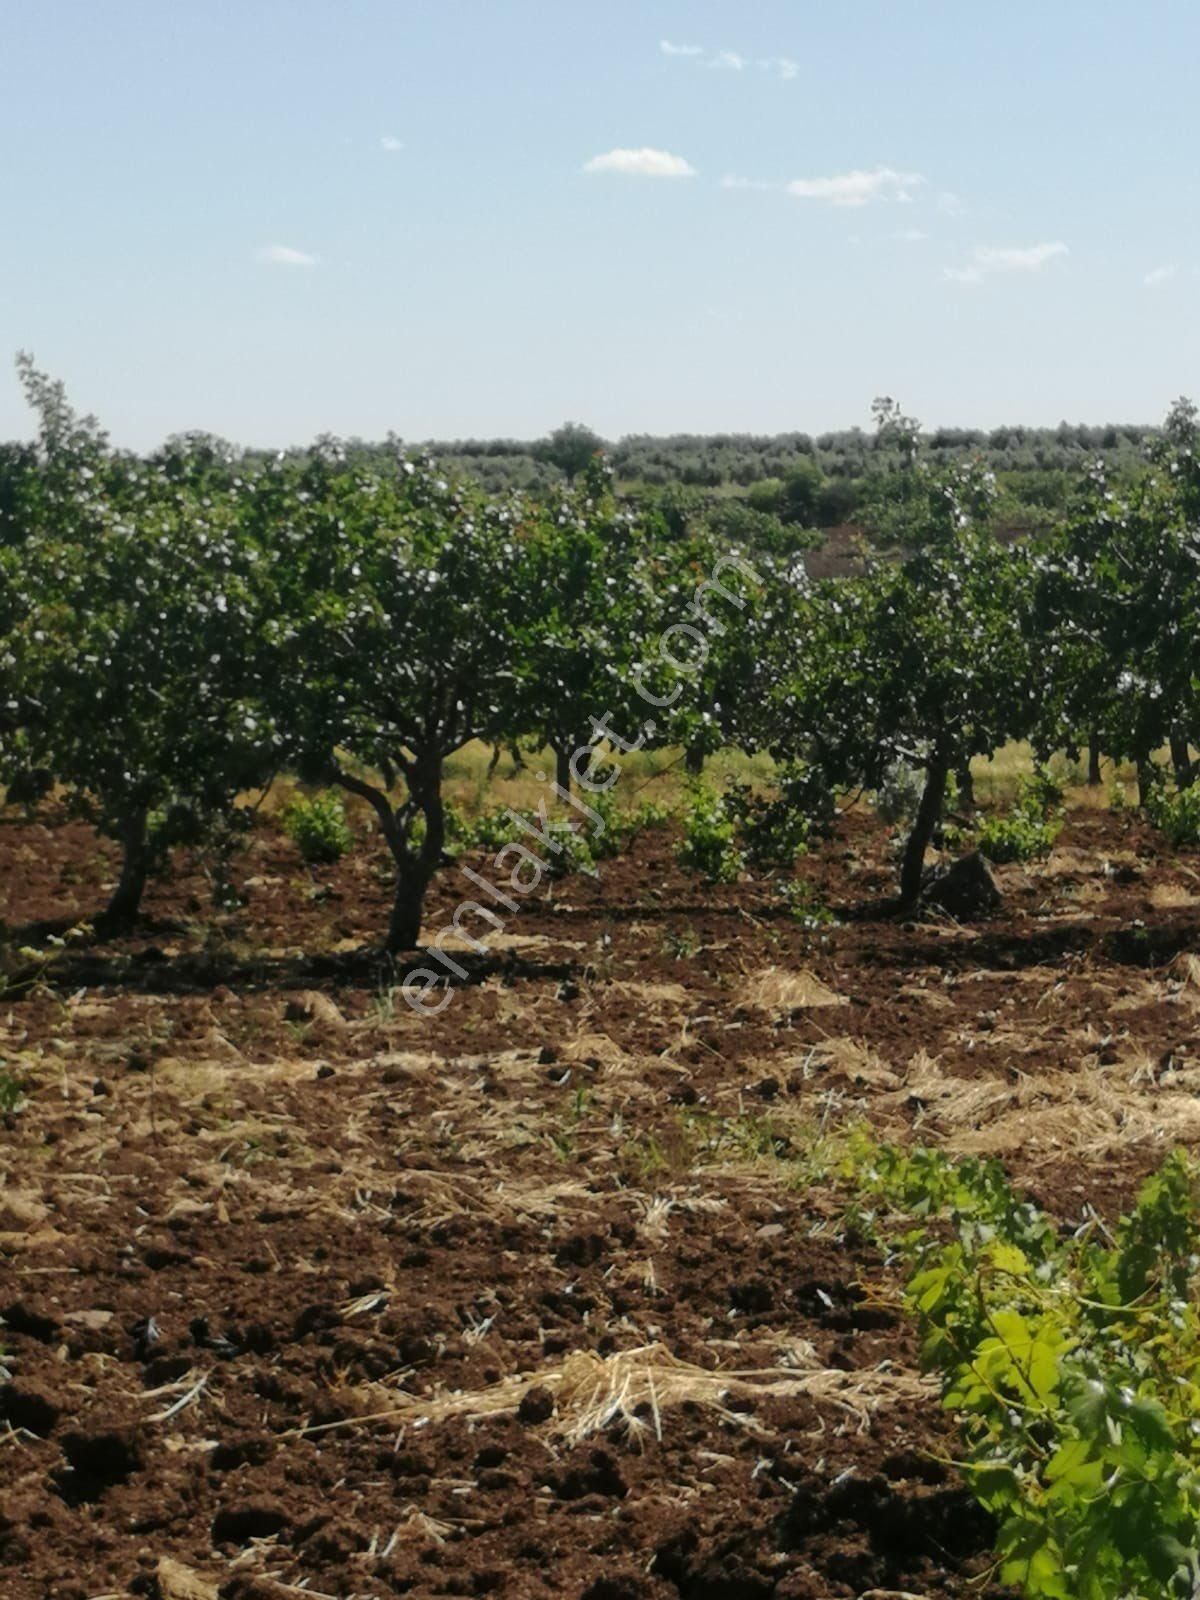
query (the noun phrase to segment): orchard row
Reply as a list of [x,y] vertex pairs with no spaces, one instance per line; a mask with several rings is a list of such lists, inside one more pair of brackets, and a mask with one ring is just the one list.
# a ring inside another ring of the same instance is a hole
[[[443,763],[469,741],[546,743],[559,755],[558,785],[602,789],[614,742],[684,746],[695,762],[722,745],[767,752],[804,780],[792,793],[879,787],[898,761],[921,770],[921,796],[901,863],[900,896],[912,900],[952,775],[1016,737],[1045,752],[1087,740],[1135,763],[1146,791],[1157,779],[1150,754],[1169,744],[1179,787],[1192,783],[1189,744],[1200,725],[1200,432],[1192,407],[1176,405],[1142,475],[1115,491],[1100,466],[1082,475],[1062,522],[1039,540],[1004,544],[991,532],[992,475],[980,464],[931,468],[914,430],[900,440],[889,498],[900,552],[852,577],[818,581],[751,516],[731,543],[728,520],[698,516],[685,525],[619,500],[599,455],[568,485],[499,497],[441,472],[431,460],[319,440],[305,452],[251,459],[204,435],[176,439],[149,458],[114,451],[96,423],[73,413],[62,390],[22,358],[19,371],[38,423],[34,443],[0,449],[0,779],[15,802],[55,789],[122,849],[121,879],[98,927],[115,932],[135,918],[147,878],[170,845],[235,827],[236,799],[284,771],[353,793],[371,807],[395,864],[396,892],[386,947],[397,952],[417,945],[426,888],[446,857]],[[880,427],[903,431],[907,420],[891,412]]]

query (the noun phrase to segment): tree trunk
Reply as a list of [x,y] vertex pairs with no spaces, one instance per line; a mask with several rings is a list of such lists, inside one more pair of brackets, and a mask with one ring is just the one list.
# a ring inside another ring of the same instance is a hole
[[407,871],[398,864],[394,896],[384,948],[389,955],[415,950],[419,946],[424,902],[428,884],[427,878],[422,881],[416,873]]
[[416,949],[419,945],[424,902],[430,881],[444,860],[445,820],[441,790],[442,758],[438,755],[423,755],[406,774],[410,796],[419,807],[425,823],[425,832],[418,852],[405,848],[397,857],[397,881],[385,949],[389,955]]
[[570,793],[572,784],[571,763],[573,748],[569,745],[555,747],[556,773],[556,784],[565,793]]
[[1177,788],[1181,790],[1191,787],[1195,776],[1187,735],[1180,728],[1172,728],[1170,736],[1170,750]]
[[963,810],[974,811],[976,806],[973,776],[969,759],[960,764],[956,772],[956,778],[959,794],[960,805]]
[[924,788],[913,825],[903,855],[900,885],[902,903],[908,905],[914,904],[920,894],[925,855],[941,815],[944,800],[946,784],[951,764],[945,756],[935,752],[930,759]]
[[1089,760],[1087,781],[1089,786],[1098,787],[1102,783],[1101,770],[1101,761],[1100,738],[1098,730],[1092,730],[1089,735]]
[[685,755],[685,770],[690,776],[699,777],[703,772],[706,757],[706,753],[702,744],[697,741],[687,747]]
[[119,880],[98,923],[103,932],[110,933],[127,929],[136,921],[149,873],[150,861],[147,836],[147,809],[141,808],[128,818],[121,832],[122,862]]
[[423,755],[404,771],[410,797],[425,819],[425,834],[419,850],[410,849],[408,831],[384,791],[341,769],[334,775],[338,784],[372,805],[395,864],[396,883],[384,950],[391,955],[419,947],[424,900],[430,881],[444,860],[445,821],[441,790],[442,762],[440,752]]

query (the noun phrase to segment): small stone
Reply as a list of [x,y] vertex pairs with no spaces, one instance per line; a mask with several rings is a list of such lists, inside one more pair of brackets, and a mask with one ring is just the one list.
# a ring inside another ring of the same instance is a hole
[[990,868],[980,852],[975,851],[953,863],[948,869],[931,877],[921,891],[921,902],[924,906],[940,909],[959,921],[971,921],[996,910],[1002,902],[1001,893]]

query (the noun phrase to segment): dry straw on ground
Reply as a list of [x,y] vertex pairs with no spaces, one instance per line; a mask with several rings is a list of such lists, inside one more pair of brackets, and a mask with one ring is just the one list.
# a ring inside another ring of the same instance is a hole
[[902,1087],[883,1099],[878,1109],[911,1119],[915,1110],[924,1138],[936,1131],[941,1146],[953,1154],[1023,1155],[1035,1164],[1054,1164],[1065,1157],[1093,1159],[1125,1153],[1138,1144],[1158,1148],[1200,1145],[1200,1064],[1164,1068],[1149,1056],[1136,1053],[1104,1065],[1095,1054],[1070,1071],[1043,1072],[1008,1083],[993,1079],[963,1078],[944,1070],[940,1062],[921,1053],[910,1064]]
[[164,1556],[160,1559],[155,1573],[155,1577],[162,1600],[217,1600],[218,1592],[217,1587],[177,1561]]
[[847,997],[836,993],[808,970],[788,971],[772,966],[750,975],[740,997],[742,1004],[764,1012],[771,1017],[786,1017],[796,1010],[841,1006],[849,1004]]
[[785,1353],[792,1364],[750,1369],[707,1369],[679,1359],[658,1342],[602,1357],[585,1349],[571,1353],[557,1366],[509,1377],[485,1389],[423,1397],[401,1395],[388,1407],[338,1422],[297,1430],[294,1436],[305,1436],[336,1428],[382,1422],[426,1426],[457,1417],[482,1418],[517,1410],[526,1394],[537,1387],[547,1389],[554,1399],[553,1430],[568,1448],[613,1425],[623,1426],[636,1441],[651,1429],[661,1439],[663,1413],[689,1402],[714,1411],[724,1419],[752,1428],[757,1424],[728,1405],[729,1400],[804,1396],[841,1410],[862,1431],[879,1408],[899,1400],[928,1400],[934,1392],[929,1383],[913,1373],[890,1368],[848,1372],[819,1365],[808,1346],[795,1345]]

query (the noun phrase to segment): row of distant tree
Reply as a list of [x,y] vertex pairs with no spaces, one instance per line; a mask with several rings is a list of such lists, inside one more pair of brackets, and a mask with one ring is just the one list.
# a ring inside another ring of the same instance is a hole
[[[699,487],[748,489],[764,481],[785,480],[799,464],[811,465],[824,479],[858,481],[878,470],[880,446],[879,432],[856,428],[811,435],[800,431],[775,435],[735,434],[630,435],[611,442],[581,424],[567,423],[543,440],[531,441],[504,439],[437,442],[428,446],[438,459],[455,461],[488,487],[535,486],[564,472],[570,477],[592,451],[603,450],[621,483],[660,486],[677,483]],[[921,444],[931,462],[950,466],[968,457],[979,457],[996,473],[1049,474],[1076,472],[1087,459],[1102,458],[1110,474],[1136,471],[1159,429],[1138,424],[1075,425],[1061,422],[1055,429],[1006,426],[993,429],[941,428],[925,432]]]

